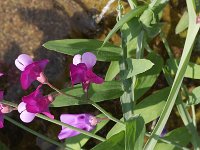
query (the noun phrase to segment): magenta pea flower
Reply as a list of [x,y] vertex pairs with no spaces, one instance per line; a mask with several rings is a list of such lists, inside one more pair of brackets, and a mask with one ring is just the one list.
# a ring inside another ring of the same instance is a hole
[[54,99],[52,95],[43,96],[40,90],[40,89],[42,85],[39,85],[36,90],[27,96],[25,96],[22,98],[22,102],[18,105],[18,111],[20,114],[20,119],[24,122],[28,123],[32,121],[37,113],[42,113],[52,119],[54,119],[54,116],[50,114],[48,106]]
[[[60,117],[61,122],[86,131],[90,131],[93,130],[99,121],[97,118],[92,115],[88,114],[62,114]],[[62,129],[58,136],[58,137],[60,140],[71,137],[75,136],[81,133],[79,133],[79,132],[65,127],[63,126],[62,125]]]
[[28,88],[31,84],[33,81],[38,80],[40,83],[45,84],[47,81],[46,76],[45,78],[44,72],[43,72],[45,68],[49,61],[50,60],[46,59],[39,61],[33,61],[31,57],[29,55],[25,54],[20,54],[16,60],[15,59],[15,64],[18,69],[22,71],[20,81],[21,79],[21,85],[24,90],[28,89]]
[[79,54],[75,55],[73,59],[73,64],[70,65],[70,74],[72,85],[79,83],[82,83],[83,89],[86,93],[88,91],[90,83],[102,84],[104,81],[101,77],[97,76],[92,70],[93,66],[96,64],[96,57],[93,53],[89,52],[87,52],[82,55],[82,56]]

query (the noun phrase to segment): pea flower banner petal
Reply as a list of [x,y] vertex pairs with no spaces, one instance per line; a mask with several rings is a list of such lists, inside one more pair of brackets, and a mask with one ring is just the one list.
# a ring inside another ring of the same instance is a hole
[[[21,81],[21,85],[24,90],[28,89],[32,82],[36,80],[37,80],[43,84],[45,83],[47,79],[46,78],[43,72],[44,72],[44,70],[49,61],[50,60],[46,59],[39,61],[33,61],[31,57],[25,54],[20,54],[16,60],[15,59],[15,64],[18,69],[22,71],[20,81]],[[42,81],[41,79],[42,77]]]

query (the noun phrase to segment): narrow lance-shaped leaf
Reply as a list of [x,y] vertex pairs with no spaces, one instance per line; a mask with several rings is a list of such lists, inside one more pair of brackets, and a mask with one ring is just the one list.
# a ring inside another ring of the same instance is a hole
[[110,65],[106,74],[105,81],[110,81],[114,79],[117,74],[118,74],[120,70],[119,69],[119,62],[117,61],[112,61],[110,64]]
[[188,13],[189,12],[185,11],[178,23],[175,29],[175,33],[177,34],[185,30],[186,29],[187,29],[189,22],[189,18]]
[[130,69],[126,70],[125,69],[124,77],[121,78],[126,79],[127,79],[131,77],[135,76],[148,70],[154,65],[150,60],[144,59],[134,59],[128,58],[127,60],[128,68]]
[[137,117],[130,118],[126,123],[125,140],[125,149],[128,150],[142,150],[143,145],[144,141],[145,128],[145,124],[144,120],[141,116],[137,116]]
[[[91,84],[90,89],[89,87],[88,95],[89,99],[95,102],[98,102],[108,100],[112,100],[120,97],[123,93],[123,92],[120,81],[108,81],[110,82],[105,82],[102,84]],[[61,107],[75,105],[89,104],[90,103],[87,99],[85,93],[83,92],[82,85],[78,84],[80,85],[77,85],[72,88],[67,88],[62,91],[69,95],[68,96],[62,95],[57,96],[51,106],[54,107]],[[69,96],[70,95],[72,96]]]
[[121,55],[120,56],[122,49],[119,47],[109,43],[105,43],[104,47],[100,47],[103,43],[104,42],[93,39],[62,39],[64,40],[59,40],[49,41],[45,43],[44,44],[43,46],[48,49],[51,50],[58,51],[56,52],[63,53],[69,55],[82,54],[85,52],[90,52],[94,53],[97,57],[97,60],[102,61],[115,61],[120,59]]

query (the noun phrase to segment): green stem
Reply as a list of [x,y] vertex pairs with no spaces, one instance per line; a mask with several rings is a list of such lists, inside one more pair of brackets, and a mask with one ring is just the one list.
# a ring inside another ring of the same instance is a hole
[[[105,115],[111,120],[117,123],[124,123],[111,115],[109,113],[96,103],[89,99],[90,103],[101,112]],[[74,96],[67,94],[58,89],[49,83],[46,83],[47,85],[59,93],[65,96],[74,97]]]
[[103,142],[103,141],[107,140],[99,136],[94,134],[80,129],[67,124],[61,122],[55,119],[51,119],[41,114],[38,114],[36,115],[37,117],[50,122],[64,127],[77,131],[81,133],[90,137],[92,137],[98,140]]
[[[101,141],[105,141],[105,139],[99,136],[94,134],[80,129],[67,124],[61,122],[55,119],[51,119],[41,114],[36,114],[37,117],[48,121],[58,125],[63,126],[68,128],[79,132],[90,137],[92,137],[96,139]],[[3,104],[4,104],[17,108],[17,104],[11,102],[5,101],[0,102]]]
[[19,106],[17,104],[7,101],[4,100],[0,102],[1,103],[12,107],[17,108]]
[[107,112],[101,107],[97,104],[92,101],[89,102],[93,105],[93,106],[99,110],[104,114],[111,120],[117,123],[120,123],[124,125],[124,122],[115,118]]
[[164,38],[164,33],[161,32],[160,36],[164,45],[166,50],[167,50],[167,52],[170,58],[174,58],[173,53],[172,53],[168,43],[165,37]]
[[[123,95],[120,98],[123,114],[124,120],[126,121],[133,116],[133,112],[134,104],[132,92],[132,79],[130,78],[128,79],[124,79],[122,82],[122,87],[124,91]],[[123,77],[125,72],[128,68],[126,58],[127,60],[127,48],[126,37],[124,35],[123,30],[121,30],[121,39],[122,54],[122,58],[119,62],[120,72],[120,76]],[[118,4],[118,8],[121,8],[118,11],[118,15],[119,19],[120,20],[122,16],[122,8],[120,6],[119,2]]]
[[196,127],[196,119],[195,106],[193,105],[191,105],[192,113],[192,118],[194,126]]
[[29,128],[21,124],[9,117],[5,115],[4,118],[8,121],[22,129],[40,138],[48,142],[58,146],[59,147],[63,148],[66,147],[62,144],[47,137]]
[[80,98],[66,93],[60,90],[48,82],[46,84],[51,88],[62,95],[64,95],[68,97],[69,96],[70,97],[79,99]]
[[128,0],[129,6],[130,4],[131,9],[134,9],[137,5],[137,4],[136,0]]

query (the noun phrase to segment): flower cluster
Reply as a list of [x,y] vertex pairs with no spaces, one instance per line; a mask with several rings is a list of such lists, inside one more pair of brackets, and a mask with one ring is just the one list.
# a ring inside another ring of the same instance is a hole
[[[44,73],[44,69],[45,69],[49,61],[46,59],[38,61],[34,61],[29,55],[25,54],[21,54],[15,61],[16,67],[21,71],[21,78],[20,76],[21,85],[24,90],[28,89],[33,82],[36,81],[40,82],[40,85],[33,92],[26,96],[22,97],[22,102],[18,105],[17,109],[20,115],[21,120],[26,123],[30,123],[34,119],[36,115],[41,113],[45,115],[51,119],[54,119],[54,116],[50,113],[49,109],[49,105],[54,101],[55,95],[50,94],[45,96],[42,93],[42,85],[45,84],[50,85],[47,78]],[[104,80],[93,72],[93,67],[96,63],[96,57],[92,52],[87,52],[82,55],[78,54],[73,57],[73,64],[70,65],[70,74],[72,85],[79,83],[81,83],[84,91],[87,94],[90,84],[93,83],[100,84],[104,82]],[[61,122],[86,131],[92,131],[96,125],[100,121],[96,117],[90,114],[62,114],[60,117]],[[61,131],[58,136],[59,139],[64,139],[81,134],[77,131],[72,130],[63,126]],[[16,108],[12,108],[11,106],[5,105],[0,103],[0,128],[4,127],[3,126],[3,114],[11,112],[12,110],[16,110]],[[3,98],[3,91],[0,91],[0,102]]]

